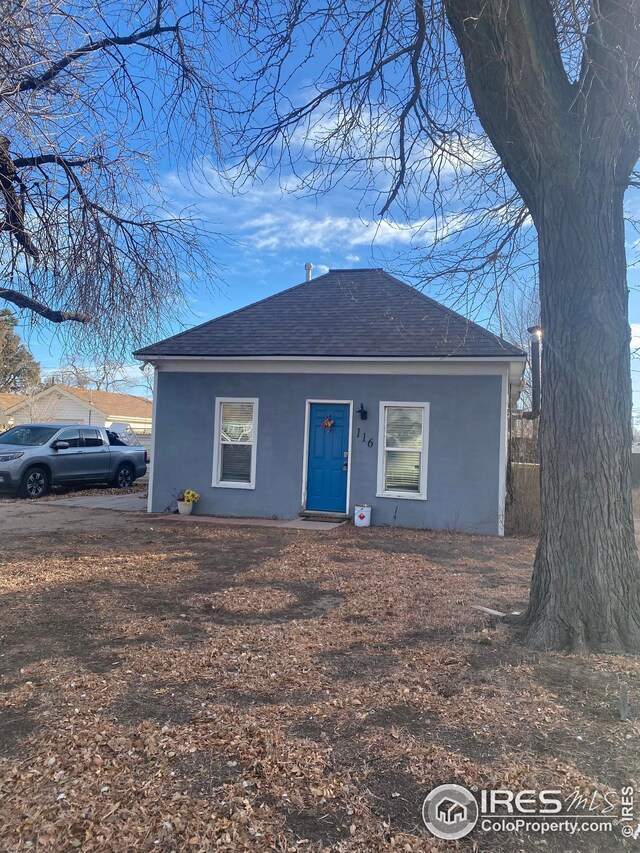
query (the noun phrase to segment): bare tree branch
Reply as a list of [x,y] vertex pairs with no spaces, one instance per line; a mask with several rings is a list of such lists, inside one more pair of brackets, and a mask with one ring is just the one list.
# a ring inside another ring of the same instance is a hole
[[49,83],[70,65],[80,59],[90,54],[115,46],[129,46],[141,43],[153,37],[167,33],[177,33],[179,24],[168,26],[161,26],[158,18],[154,27],[124,36],[107,37],[75,49],[52,63],[47,70],[38,75],[26,77],[18,81],[12,90],[6,91],[0,90],[0,98],[10,95],[41,89]]
[[88,323],[90,319],[89,315],[79,312],[58,311],[50,308],[40,302],[14,290],[4,288],[0,288],[0,298],[10,302],[20,308],[33,312],[54,323],[61,323],[69,321],[74,321],[80,323]]
[[5,219],[1,226],[2,231],[8,231],[12,235],[27,254],[34,259],[38,259],[39,253],[26,229],[24,219],[24,208],[14,186],[18,181],[15,165],[9,152],[9,141],[5,136],[0,136],[0,191],[4,199],[4,205]]
[[[213,236],[197,217],[194,208],[176,209],[157,170],[160,160],[186,172],[193,160],[216,152],[218,97],[214,84],[218,73],[216,23],[206,0],[190,0],[186,6],[176,0],[90,0],[81,11],[53,0],[17,0],[0,6],[0,278],[7,298],[11,292],[24,296],[20,306],[34,318],[62,323],[60,339],[98,359],[120,358],[145,339],[169,330],[169,323],[185,309],[185,293],[199,281],[206,285],[216,280],[215,258],[211,246]],[[64,320],[81,320],[64,333]],[[64,306],[56,312],[49,305]]]
[[534,216],[538,185],[543,169],[542,159],[550,143],[564,156],[567,172],[575,170],[575,160],[578,155],[574,121],[569,110],[575,95],[562,63],[551,0],[444,0],[447,16],[463,55],[472,98],[486,130],[509,175]]
[[69,158],[59,154],[42,154],[26,157],[13,157],[13,165],[15,169],[19,169],[29,167],[36,167],[46,165],[55,164],[64,165],[69,168],[76,168],[99,162],[99,158],[95,157],[79,158]]

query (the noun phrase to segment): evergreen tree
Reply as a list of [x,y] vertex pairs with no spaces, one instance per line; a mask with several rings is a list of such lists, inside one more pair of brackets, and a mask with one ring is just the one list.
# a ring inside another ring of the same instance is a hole
[[15,330],[18,322],[10,309],[0,309],[0,393],[24,393],[40,383],[40,365],[28,350]]

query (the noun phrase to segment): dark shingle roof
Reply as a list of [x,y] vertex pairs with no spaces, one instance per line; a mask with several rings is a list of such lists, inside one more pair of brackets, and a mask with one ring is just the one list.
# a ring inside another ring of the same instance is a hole
[[159,356],[236,357],[276,356],[291,357],[372,357],[405,358],[436,357],[518,357],[523,355],[522,351],[380,269],[356,269],[352,270],[331,270],[326,274],[137,351],[135,355],[140,358]]

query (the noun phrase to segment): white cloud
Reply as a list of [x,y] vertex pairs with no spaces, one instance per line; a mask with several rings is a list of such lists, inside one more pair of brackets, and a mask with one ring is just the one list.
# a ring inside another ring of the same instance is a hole
[[282,248],[310,248],[322,250],[369,245],[387,246],[393,244],[407,244],[417,231],[428,228],[429,224],[428,220],[421,220],[405,227],[386,220],[378,222],[364,221],[357,217],[339,216],[328,214],[319,217],[300,214],[293,210],[283,209],[279,215],[265,214],[241,225],[243,239],[261,250],[274,250]]
[[434,222],[429,219],[418,219],[408,224],[399,224],[389,219],[375,220],[359,216],[351,197],[343,194],[317,197],[295,195],[291,190],[293,179],[269,177],[248,187],[241,193],[233,196],[223,176],[208,166],[201,170],[207,181],[199,185],[200,198],[194,198],[192,191],[186,188],[175,173],[166,176],[165,186],[178,203],[190,204],[215,228],[223,228],[225,235],[261,252],[280,252],[284,250],[311,249],[323,252],[348,253],[347,258],[350,262],[358,262],[361,256],[352,250],[361,247],[387,247],[407,245],[418,232],[429,238],[433,236]]
[[640,323],[630,323],[631,333],[631,347],[632,351],[640,348]]

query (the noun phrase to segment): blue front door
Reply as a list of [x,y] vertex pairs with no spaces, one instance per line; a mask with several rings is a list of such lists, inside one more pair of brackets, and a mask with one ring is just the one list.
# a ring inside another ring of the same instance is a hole
[[310,407],[306,510],[311,510],[343,513],[347,511],[346,503],[348,471],[349,421],[350,406],[346,404],[330,403],[311,403]]

